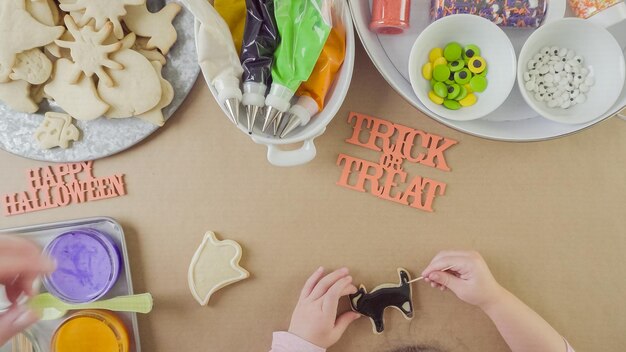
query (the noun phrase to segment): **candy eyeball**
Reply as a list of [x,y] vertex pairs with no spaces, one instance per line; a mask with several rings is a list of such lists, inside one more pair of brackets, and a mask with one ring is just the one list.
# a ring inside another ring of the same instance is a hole
[[580,65],[583,63],[583,58],[580,56],[576,56],[572,59]]
[[540,50],[540,54],[547,55],[549,55],[551,51],[551,48],[549,47],[545,47]]

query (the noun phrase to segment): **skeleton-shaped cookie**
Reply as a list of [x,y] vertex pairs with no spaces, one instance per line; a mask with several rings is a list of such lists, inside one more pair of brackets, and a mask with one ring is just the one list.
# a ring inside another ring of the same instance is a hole
[[410,278],[408,271],[402,268],[398,268],[398,273],[400,280],[400,284],[383,284],[373,289],[369,294],[362,284],[356,293],[349,295],[352,310],[370,318],[372,320],[374,332],[379,334],[384,331],[384,312],[386,308],[391,307],[400,310],[406,318],[410,320],[413,316],[412,293]]
[[47,112],[45,116],[44,120],[35,132],[35,139],[39,142],[41,149],[48,149],[56,147],[60,147],[64,149],[68,149],[70,141],[77,141],[80,134],[79,130],[72,123],[72,117],[66,114],[54,112]]
[[122,39],[124,35],[123,29],[119,19],[127,14],[126,6],[137,5],[144,5],[146,0],[76,0],[76,3],[65,3],[60,5],[61,9],[67,12],[74,11],[80,11],[84,10],[84,14],[79,23],[81,27],[87,24],[90,20],[95,19],[95,27],[97,30],[101,29],[110,21],[113,25],[115,35],[118,39]]
[[96,32],[94,28],[88,25],[79,29],[71,16],[65,15],[65,24],[75,40],[74,42],[59,40],[54,41],[58,46],[70,49],[72,58],[75,63],[74,73],[70,80],[72,84],[79,80],[82,71],[88,77],[92,77],[95,73],[101,81],[110,88],[114,85],[110,77],[103,68],[106,67],[115,70],[120,70],[124,68],[121,64],[109,58],[108,55],[119,50],[123,44],[119,42],[107,45],[102,44],[107,38],[111,32],[112,26],[109,22]]

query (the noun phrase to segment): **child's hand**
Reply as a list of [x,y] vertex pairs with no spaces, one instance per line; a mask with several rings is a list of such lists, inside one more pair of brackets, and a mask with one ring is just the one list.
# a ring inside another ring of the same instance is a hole
[[325,276],[323,268],[318,268],[306,282],[301,292],[299,300],[292,316],[289,332],[311,343],[323,348],[328,348],[337,342],[351,323],[360,317],[360,314],[353,312],[347,312],[337,317],[338,302],[341,297],[350,294],[356,293],[356,288],[352,283],[352,277],[348,275],[348,269],[344,268],[335,271]]
[[[455,251],[443,251],[436,255],[427,268],[423,271],[422,275],[433,287],[437,287],[443,290],[448,288],[454,292],[458,298],[470,304],[483,308],[497,301],[505,291],[495,280],[482,256],[478,252]],[[444,272],[441,270],[452,267]]]
[[4,345],[11,337],[34,323],[39,319],[36,314],[25,307],[16,306],[17,301],[22,294],[33,296],[33,282],[38,276],[51,273],[55,267],[54,263],[41,255],[41,250],[33,243],[24,239],[5,236],[0,236],[0,282],[4,287],[8,298],[12,305],[8,311],[0,313],[0,346]]

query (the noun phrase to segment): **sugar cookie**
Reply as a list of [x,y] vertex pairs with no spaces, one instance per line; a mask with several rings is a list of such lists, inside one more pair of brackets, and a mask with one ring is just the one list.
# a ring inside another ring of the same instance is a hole
[[98,95],[93,80],[87,77],[82,77],[75,84],[69,83],[74,71],[72,61],[63,58],[56,61],[53,78],[44,88],[44,92],[53,98],[60,107],[72,116],[79,120],[92,120],[104,115],[109,108],[109,105],[102,101]]
[[138,37],[133,45],[132,49],[138,52],[144,56],[150,61],[157,61],[165,66],[167,61],[165,56],[157,49],[148,50],[147,47],[148,38]]
[[161,99],[157,105],[152,109],[142,114],[136,116],[136,117],[153,124],[159,126],[163,126],[165,123],[165,119],[163,115],[162,109],[168,106],[172,102],[174,95],[174,90],[170,82],[163,78],[162,73],[162,64],[156,61],[151,62],[151,63],[158,74],[161,84],[162,91],[162,95]]
[[12,109],[19,112],[30,113],[36,112],[39,108],[35,103],[30,96],[30,85],[27,81],[19,80],[17,81],[10,81],[6,83],[0,83],[0,101],[2,101]]
[[99,30],[103,28],[109,21],[112,23],[115,36],[119,39],[122,39],[124,35],[123,29],[119,19],[127,14],[126,6],[137,5],[144,5],[146,0],[109,0],[105,1],[101,0],[76,0],[76,3],[66,3],[60,5],[61,9],[67,12],[74,11],[80,11],[84,10],[84,14],[78,25],[82,26],[86,25],[91,19],[95,19],[95,28]]
[[65,30],[64,27],[59,26],[55,27],[45,25],[36,20],[25,8],[25,0],[0,0],[0,82],[7,82],[16,59],[16,54],[34,48],[43,46],[51,42],[60,37]]
[[398,273],[400,280],[400,284],[384,284],[374,288],[369,294],[362,284],[355,294],[349,295],[352,310],[370,318],[372,322],[374,332],[380,335],[384,330],[384,310],[389,307],[397,309],[402,312],[406,319],[410,321],[413,317],[412,291],[409,272],[402,268],[398,268]]
[[115,70],[119,70],[123,69],[123,65],[109,58],[108,55],[119,50],[123,44],[119,42],[107,45],[101,45],[111,32],[112,26],[110,22],[105,25],[98,31],[95,31],[93,27],[88,25],[79,29],[70,15],[65,15],[65,23],[68,30],[76,41],[70,41],[56,40],[55,43],[61,47],[70,49],[72,58],[75,63],[74,68],[74,72],[70,79],[70,83],[75,83],[83,72],[88,77],[92,77],[95,73],[102,82],[109,87],[113,87],[113,81],[103,68],[106,67]]
[[68,149],[70,141],[78,141],[81,132],[78,129],[72,122],[72,117],[66,114],[54,112],[47,112],[42,123],[35,132],[35,139],[39,142],[41,149],[50,149],[56,147],[60,147],[64,149]]
[[124,66],[124,70],[113,70],[109,72],[115,84],[114,88],[104,84],[102,80],[98,82],[97,90],[99,95],[103,101],[110,105],[110,108],[104,116],[114,118],[125,118],[142,114],[155,107],[161,99],[162,91],[158,75],[149,61],[142,55],[130,49],[125,49],[112,54],[112,59]]
[[44,90],[45,84],[40,84],[42,85],[31,85],[30,88],[30,96],[32,100],[33,100],[35,104],[40,104],[45,98],[49,98],[50,97],[45,94]]
[[205,235],[202,243],[194,255],[188,273],[188,281],[191,292],[194,298],[202,305],[207,305],[212,294],[218,290],[226,286],[245,279],[249,277],[249,273],[239,265],[242,254],[242,250],[240,246],[237,242],[230,240],[219,241],[213,232],[209,231]]
[[52,63],[48,57],[38,48],[34,48],[23,52],[16,55],[16,61],[12,70],[13,71],[10,75],[11,80],[24,80],[34,85],[38,85],[47,81],[52,72]]
[[126,8],[128,13],[124,20],[125,23],[130,30],[140,36],[146,37],[150,38],[147,45],[147,49],[158,48],[165,56],[177,39],[177,33],[175,27],[171,24],[177,14],[181,11],[181,5],[174,3],[169,3],[157,13],[152,13],[147,9],[146,5],[134,6],[129,6]]
[[56,26],[59,14],[57,7],[52,0],[29,0],[25,2],[25,7],[28,12],[37,20],[43,24],[50,26]]

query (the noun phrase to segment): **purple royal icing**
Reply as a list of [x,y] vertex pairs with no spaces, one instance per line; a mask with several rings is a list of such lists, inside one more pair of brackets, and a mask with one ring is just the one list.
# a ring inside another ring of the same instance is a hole
[[44,280],[45,286],[51,293],[64,300],[74,303],[94,301],[106,294],[113,286],[119,275],[120,259],[119,252],[116,246],[107,235],[92,229],[70,231],[57,237],[49,244],[46,250],[47,254],[57,262],[57,270]]

